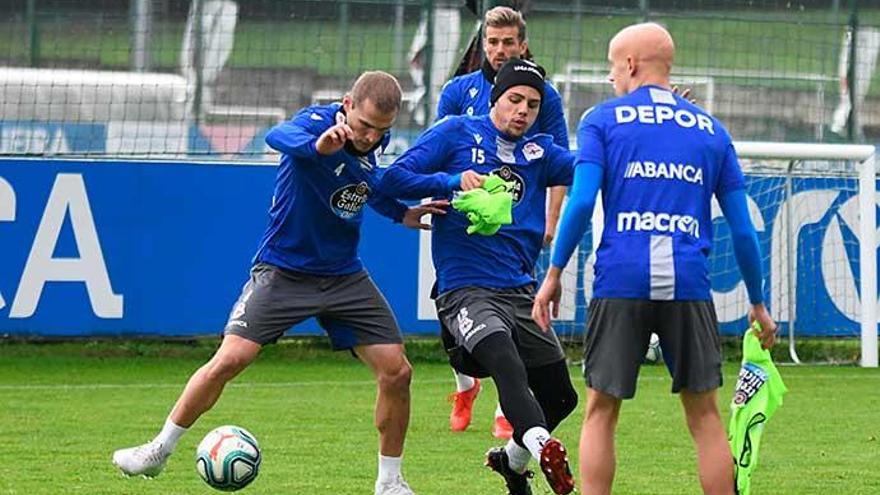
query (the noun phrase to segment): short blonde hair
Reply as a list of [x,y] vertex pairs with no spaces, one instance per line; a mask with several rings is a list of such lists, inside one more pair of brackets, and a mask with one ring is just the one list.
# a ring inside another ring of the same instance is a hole
[[396,78],[390,74],[382,71],[370,71],[362,73],[355,82],[350,93],[352,104],[357,105],[366,100],[370,100],[375,105],[377,110],[383,113],[388,114],[394,112],[398,112],[401,106],[402,94],[401,88]]
[[499,6],[491,9],[486,12],[483,25],[491,27],[518,27],[518,37],[520,43],[526,40],[526,23],[521,13],[509,7],[503,6]]

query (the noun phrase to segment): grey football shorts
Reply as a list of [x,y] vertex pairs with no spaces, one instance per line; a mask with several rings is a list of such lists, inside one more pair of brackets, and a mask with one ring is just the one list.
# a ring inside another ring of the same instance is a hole
[[534,290],[531,285],[509,289],[493,289],[473,287],[465,287],[442,294],[436,299],[436,307],[443,331],[447,332],[456,345],[470,353],[481,340],[494,332],[506,332],[511,336],[526,367],[538,367],[558,362],[564,358],[563,350],[554,331],[543,332],[530,316],[534,299]]
[[334,349],[343,350],[362,345],[402,343],[401,333],[395,318],[383,296],[365,271],[347,275],[322,276],[291,271],[263,263],[258,263],[252,268],[250,277],[232,311],[225,327],[225,334],[237,335],[262,345],[275,342],[291,327],[311,317],[316,317],[320,325],[328,334]]
[[716,314],[713,301],[657,301],[630,299],[593,299],[590,304],[584,350],[584,377],[589,387],[621,399],[634,398],[640,366],[647,351],[651,332],[658,334],[664,360],[673,380],[671,392],[676,393],[685,390],[696,393],[714,390],[722,385],[721,360],[721,348]]

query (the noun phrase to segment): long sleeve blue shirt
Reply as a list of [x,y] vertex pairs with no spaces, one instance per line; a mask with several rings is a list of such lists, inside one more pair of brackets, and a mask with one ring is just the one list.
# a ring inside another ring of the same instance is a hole
[[[490,108],[490,97],[493,83],[488,80],[481,70],[453,78],[442,89],[438,104],[437,115],[437,120],[450,116],[462,115],[477,116],[489,114]],[[545,89],[537,120],[526,135],[531,136],[542,133],[551,135],[554,143],[569,150],[569,139],[566,121],[560,95],[552,84],[548,80],[545,84]]]
[[553,258],[554,265],[561,268],[565,263],[591,210],[599,179],[603,196],[604,226],[595,266],[594,297],[621,298],[664,300],[707,300],[711,298],[707,259],[712,244],[711,197],[717,196],[736,236],[734,246],[753,303],[761,302],[761,273],[759,247],[745,207],[744,179],[729,135],[719,121],[688,101],[660,87],[645,86],[627,95],[599,105],[583,116],[578,132],[578,169],[572,213],[564,213],[559,244]]
[[[336,122],[336,114],[342,111],[341,104],[306,107],[289,121],[274,127],[266,137],[267,144],[282,154],[277,174],[272,206],[269,212],[270,220],[254,259],[288,269],[322,275],[338,275],[354,273],[364,268],[357,253],[364,206],[368,205],[381,214],[396,221],[401,221],[407,206],[375,191],[378,178],[375,152],[361,156],[350,153],[344,149],[328,156],[320,155],[315,148],[318,137]],[[390,137],[386,135],[376,152],[385,147]]]
[[493,236],[468,235],[465,230],[469,224],[466,216],[454,210],[433,219],[432,254],[440,293],[467,286],[494,288],[511,288],[533,283],[533,269],[543,241],[547,187],[571,184],[574,158],[572,153],[554,143],[551,135],[541,134],[512,140],[497,130],[488,115],[478,117],[460,116],[446,118],[424,132],[412,147],[397,159],[388,169],[379,185],[379,190],[393,197],[415,199],[426,197],[451,198],[455,182],[451,178],[469,169],[484,175],[495,174],[514,184],[513,224],[504,226]]

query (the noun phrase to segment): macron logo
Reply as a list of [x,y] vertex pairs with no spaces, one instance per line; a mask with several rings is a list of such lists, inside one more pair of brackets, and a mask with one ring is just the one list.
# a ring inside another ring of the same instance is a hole
[[642,231],[668,233],[672,234],[677,233],[682,233],[690,235],[696,238],[700,238],[700,232],[699,221],[695,218],[691,216],[665,213],[647,212],[619,212],[617,218],[617,232],[638,231]]
[[672,122],[683,128],[691,128],[695,127],[714,136],[714,125],[710,117],[703,114],[696,114],[685,109],[676,109],[663,105],[642,105],[634,106],[622,105],[615,108],[615,116],[617,124],[627,124],[637,121],[644,124],[663,124],[667,122]]

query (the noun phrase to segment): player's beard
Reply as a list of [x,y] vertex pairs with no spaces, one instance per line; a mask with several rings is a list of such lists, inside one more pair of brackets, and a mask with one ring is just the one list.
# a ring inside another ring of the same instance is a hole
[[368,155],[373,152],[381,145],[382,139],[379,139],[372,147],[365,151],[362,151],[357,148],[351,140],[346,140],[344,147],[345,151],[352,155],[357,156],[364,156]]

